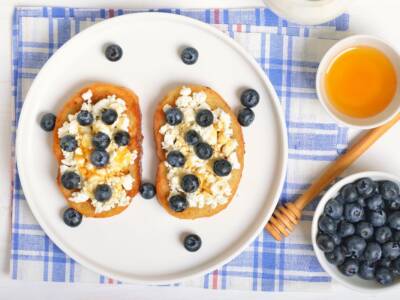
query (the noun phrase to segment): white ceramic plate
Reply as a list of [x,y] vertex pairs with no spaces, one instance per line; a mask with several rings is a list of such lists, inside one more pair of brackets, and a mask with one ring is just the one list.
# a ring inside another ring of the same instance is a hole
[[[26,98],[19,122],[17,142],[17,162],[22,185],[31,210],[46,233],[63,251],[83,265],[103,274],[126,282],[159,283],[176,282],[211,271],[240,253],[256,236],[262,229],[277,203],[284,179],[287,157],[286,131],[277,97],[271,84],[255,61],[238,45],[223,33],[199,21],[171,14],[143,13],[113,18],[93,26],[73,38],[54,54],[37,76]],[[154,181],[156,162],[152,132],[152,119],[156,104],[170,88],[187,83],[197,83],[209,86],[218,91],[236,111],[239,106],[239,94],[244,87],[252,87],[259,92],[262,100],[255,109],[256,119],[252,126],[244,129],[246,148],[244,175],[236,196],[228,208],[214,217],[192,221],[176,219],[165,212],[155,199],[146,201],[138,195],[129,208],[120,215],[107,219],[85,219],[79,228],[71,229],[64,225],[61,215],[66,206],[66,202],[57,188],[55,181],[57,167],[51,150],[52,136],[39,129],[38,120],[41,113],[49,111],[57,112],[64,101],[81,86],[94,81],[106,81],[131,88],[139,95],[143,119],[144,148],[143,169],[143,179]],[[187,252],[182,245],[182,236],[187,232],[200,234],[203,242],[202,248],[196,253]],[[199,49],[200,59],[195,65],[189,66],[182,63],[179,56],[180,49],[187,44]],[[114,42],[122,46],[125,55],[119,62],[111,63],[103,55],[104,44]]]

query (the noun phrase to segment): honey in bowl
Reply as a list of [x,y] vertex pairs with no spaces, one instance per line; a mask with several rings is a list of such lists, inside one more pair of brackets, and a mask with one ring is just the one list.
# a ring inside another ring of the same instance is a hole
[[371,47],[361,46],[356,46],[348,49],[336,56],[328,68],[325,77],[326,90],[329,101],[336,110],[350,117],[357,118],[366,118],[374,116],[385,110],[392,100],[397,90],[397,78],[395,69],[392,63],[386,55],[379,50]]

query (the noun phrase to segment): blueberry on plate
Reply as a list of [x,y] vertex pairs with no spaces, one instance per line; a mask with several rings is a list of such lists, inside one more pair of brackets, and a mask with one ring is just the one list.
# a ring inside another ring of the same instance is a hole
[[112,125],[117,119],[118,118],[118,114],[116,110],[112,109],[106,109],[102,111],[101,115],[101,119],[104,123],[108,125]]
[[241,93],[241,95],[240,100],[242,105],[248,108],[252,108],[256,106],[259,102],[260,97],[257,91],[253,89],[247,89]]
[[199,57],[199,53],[198,50],[192,47],[185,47],[181,53],[181,58],[184,63],[188,65],[192,65],[196,63]]
[[340,194],[341,194],[346,203],[351,203],[356,202],[359,197],[357,190],[353,184],[351,183],[348,184],[342,187],[341,191],[340,189]]
[[224,159],[219,159],[214,162],[213,169],[214,173],[218,176],[223,177],[227,176],[231,173],[232,169],[232,165],[231,164],[228,160]]
[[106,151],[102,150],[95,150],[91,153],[90,158],[90,160],[92,164],[96,167],[103,167],[107,165],[109,161],[109,155]]
[[199,126],[203,127],[207,127],[211,125],[213,123],[214,119],[213,113],[209,110],[207,109],[202,109],[198,111],[196,115],[196,122]]
[[347,222],[356,223],[362,220],[364,216],[364,209],[357,203],[349,203],[344,206],[344,216]]
[[393,199],[389,200],[387,200],[385,202],[386,208],[390,209],[391,210],[399,210],[400,208],[400,196]]
[[375,227],[380,227],[384,225],[385,225],[387,217],[386,218],[386,213],[383,211],[370,211],[367,215],[367,220]]
[[370,223],[362,221],[362,222],[357,223],[356,228],[356,233],[361,237],[366,240],[371,238],[374,234],[374,227]]
[[379,284],[384,285],[388,285],[392,283],[394,279],[393,273],[387,268],[381,267],[377,269],[375,273],[375,279]]
[[381,247],[378,243],[374,242],[369,242],[366,247],[364,252],[364,256],[365,260],[369,263],[374,263],[380,260],[382,256],[382,251]]
[[111,187],[107,184],[100,184],[98,185],[97,185],[94,191],[95,199],[100,202],[104,202],[109,200],[112,196],[112,191]]
[[387,226],[381,226],[383,227],[378,227],[375,231],[375,239],[378,243],[382,244],[388,242],[391,238],[392,237],[392,233],[391,229]]
[[49,132],[53,130],[55,126],[56,121],[56,117],[54,114],[50,113],[45,113],[41,118],[40,123],[40,127],[45,131]]
[[249,108],[243,108],[239,110],[238,116],[237,118],[240,125],[246,127],[250,125],[254,120],[255,119],[255,115],[253,111]]
[[343,204],[337,200],[335,199],[330,199],[325,206],[324,211],[324,213],[333,219],[340,219],[340,218],[343,214]]
[[400,242],[400,231],[398,231],[394,230],[393,232],[392,230],[392,238],[393,242]]
[[187,198],[182,195],[175,195],[169,198],[169,206],[173,211],[178,212],[183,212],[188,206]]
[[343,204],[345,204],[345,201],[342,195],[339,193],[339,195],[338,193],[334,199],[335,200],[340,203]]
[[339,235],[340,234],[334,233],[336,234],[329,234],[333,241],[334,241],[335,245],[341,245],[342,239]]
[[82,110],[78,113],[77,118],[77,120],[80,125],[83,126],[88,126],[92,124],[94,120],[92,113],[86,110]]
[[357,274],[359,269],[359,263],[358,261],[350,258],[346,259],[344,263],[339,266],[339,270],[343,275],[348,276],[353,276]]
[[355,227],[353,224],[346,221],[340,221],[340,223],[338,225],[338,232],[339,236],[343,238],[353,235],[355,232]]
[[130,141],[130,135],[128,132],[120,130],[115,133],[114,138],[115,143],[119,146],[125,146],[129,145]]
[[377,266],[388,268],[390,268],[392,265],[392,261],[386,258],[382,258],[377,262]]
[[353,235],[353,236],[346,238],[343,244],[344,248],[345,248],[345,252],[349,253],[352,258],[361,258],[362,255],[367,245],[366,241],[362,238],[356,235]]
[[191,145],[195,145],[199,143],[201,140],[201,138],[199,134],[194,130],[190,130],[185,133],[185,137],[184,137],[187,144]]
[[123,52],[122,48],[118,45],[114,44],[108,45],[105,51],[105,55],[107,59],[113,62],[120,60],[122,58]]
[[379,211],[383,209],[385,205],[384,206],[384,201],[381,195],[377,194],[376,194],[366,200],[367,204],[367,207],[371,210],[375,211]]
[[98,132],[93,136],[92,140],[92,144],[95,149],[104,150],[108,147],[111,141],[110,137],[106,134],[102,132]]
[[321,231],[328,234],[332,234],[336,233],[337,228],[337,224],[335,221],[335,220],[328,216],[324,215],[323,215],[319,218],[318,222],[318,226]]
[[81,177],[76,173],[72,171],[67,171],[63,173],[61,177],[61,182],[64,188],[65,188],[69,190],[78,189],[80,186]]
[[399,257],[400,255],[400,247],[399,243],[392,242],[388,242],[382,245],[382,254],[383,258],[386,258],[390,260],[393,260]]
[[66,135],[60,139],[60,145],[61,149],[67,152],[71,152],[75,151],[78,146],[78,144],[74,136],[72,135]]
[[390,214],[389,215],[387,219],[388,223],[390,227],[391,228],[396,230],[400,230],[400,211],[397,211]]
[[165,118],[167,123],[174,126],[180,124],[183,120],[183,114],[181,110],[179,108],[173,107],[174,108],[170,108],[165,111]]
[[389,181],[382,181],[379,186],[379,190],[384,200],[392,200],[398,197],[399,195],[399,188],[397,184],[393,182]]
[[145,199],[150,199],[154,197],[156,193],[156,189],[154,185],[151,183],[142,183],[140,187],[140,192],[141,196]]
[[76,210],[72,208],[68,208],[64,211],[63,216],[63,220],[66,225],[70,227],[76,227],[80,225],[82,221],[82,214]]
[[187,193],[192,193],[196,191],[199,187],[200,183],[198,177],[192,174],[186,174],[188,175],[184,175],[181,180],[181,186],[184,192],[185,191]]
[[336,246],[332,252],[327,252],[326,251],[325,256],[328,262],[337,266],[342,264],[345,260],[345,255],[343,250],[340,246]]
[[400,258],[398,258],[394,260],[391,265],[391,268],[394,274],[399,276],[400,274]]
[[170,166],[175,167],[183,167],[185,163],[186,160],[184,156],[181,152],[177,151],[170,151],[167,155],[167,161]]
[[357,180],[355,184],[358,194],[363,197],[368,197],[372,195],[374,193],[375,189],[375,182],[369,178],[362,178],[358,180]]
[[316,241],[319,248],[324,252],[331,252],[334,250],[335,246],[335,244],[333,240],[329,235],[325,234],[319,234],[317,237]]
[[185,249],[191,252],[194,252],[199,250],[202,244],[201,238],[198,235],[194,234],[188,234],[184,239],[184,245]]
[[365,207],[367,206],[367,203],[365,198],[361,197],[360,196],[357,200],[357,202],[360,206],[364,208]]
[[365,280],[373,280],[375,277],[375,268],[373,264],[369,264],[368,262],[364,261],[360,263],[358,273],[359,277]]
[[212,157],[213,153],[213,151],[212,147],[208,144],[204,142],[199,142],[195,147],[195,152],[197,156],[201,159],[206,160]]

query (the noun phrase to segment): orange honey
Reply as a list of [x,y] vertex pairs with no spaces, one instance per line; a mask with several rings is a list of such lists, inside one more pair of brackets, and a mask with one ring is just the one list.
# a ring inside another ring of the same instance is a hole
[[396,72],[389,58],[383,53],[375,48],[360,46],[348,49],[337,56],[330,65],[325,75],[325,84],[328,98],[332,105],[340,112],[348,116],[358,118],[367,118],[376,115],[384,110],[392,100],[396,92],[397,86],[397,79]]

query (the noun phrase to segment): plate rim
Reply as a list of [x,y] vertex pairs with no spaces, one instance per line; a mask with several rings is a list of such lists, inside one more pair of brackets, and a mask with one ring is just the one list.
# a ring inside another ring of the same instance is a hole
[[67,255],[83,266],[99,274],[127,283],[151,284],[160,285],[179,283],[195,277],[201,276],[218,268],[230,261],[241,253],[257,236],[264,228],[267,222],[272,215],[273,209],[266,213],[263,219],[254,230],[250,231],[249,238],[241,242],[237,243],[237,248],[228,255],[205,267],[198,267],[195,272],[185,271],[187,275],[181,276],[170,276],[170,279],[160,279],[152,280],[147,277],[141,279],[137,275],[129,276],[116,274],[112,271],[105,270],[97,265],[97,264],[87,260],[63,243],[62,238],[58,238],[56,233],[47,226],[36,205],[34,200],[27,196],[30,192],[28,181],[22,159],[24,149],[22,140],[24,127],[26,127],[27,122],[22,122],[29,113],[27,110],[27,101],[32,102],[32,92],[50,64],[60,56],[78,39],[91,34],[92,31],[98,30],[97,27],[106,26],[110,23],[118,22],[122,22],[126,19],[133,18],[165,18],[172,22],[181,22],[198,27],[221,39],[241,55],[250,64],[260,77],[265,86],[271,100],[278,122],[277,126],[281,134],[279,135],[280,143],[280,169],[279,176],[276,176],[275,190],[272,198],[272,207],[276,207],[284,184],[287,171],[288,155],[288,145],[287,130],[283,110],[276,92],[268,76],[261,68],[254,59],[242,46],[220,30],[208,24],[192,18],[180,15],[161,12],[138,12],[114,17],[99,22],[83,30],[71,38],[50,57],[42,67],[33,81],[26,95],[18,120],[16,135],[15,151],[17,168],[21,185],[23,191],[29,191],[25,194],[25,198],[33,215],[47,236]]

